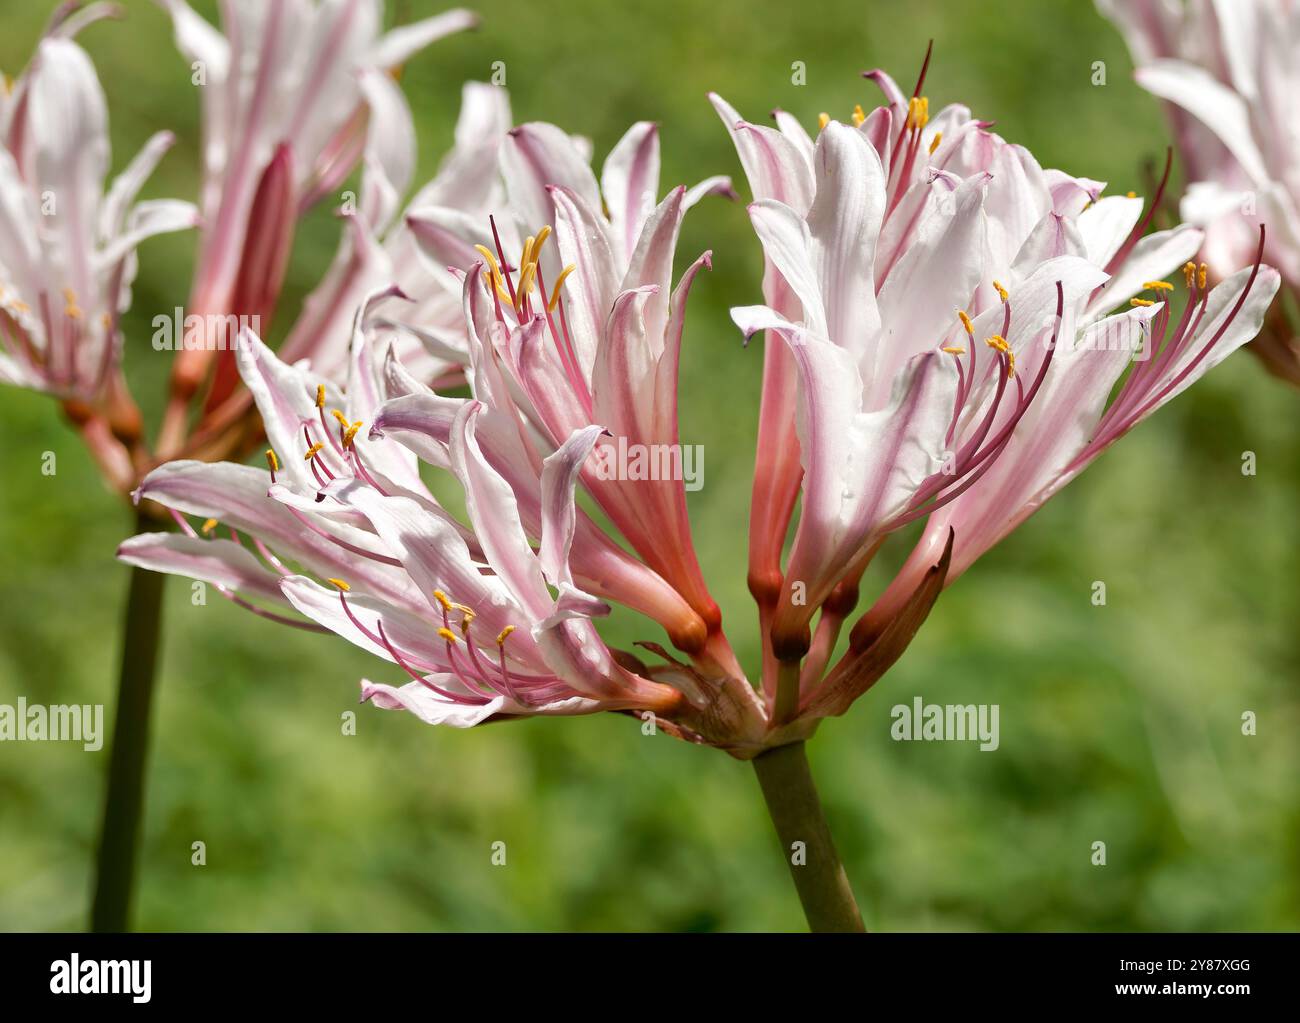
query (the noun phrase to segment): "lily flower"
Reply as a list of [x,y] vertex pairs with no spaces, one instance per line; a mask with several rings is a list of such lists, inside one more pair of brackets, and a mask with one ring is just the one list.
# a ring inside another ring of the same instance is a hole
[[0,381],[43,391],[78,405],[77,418],[87,421],[91,406],[114,402],[121,418],[123,394],[117,377],[121,355],[120,314],[129,306],[138,244],[150,236],[194,227],[198,217],[192,204],[169,200],[135,202],[140,189],[173,140],[169,132],[156,133],[105,193],[104,184],[110,161],[106,101],[90,58],[70,37],[76,29],[108,11],[92,7],[57,20],[7,97],[0,154]]
[[[1206,229],[1205,257],[1213,281],[1223,280],[1253,258],[1261,224],[1268,224],[1265,258],[1279,269],[1290,293],[1300,295],[1300,141],[1288,126],[1294,122],[1292,98],[1298,74],[1294,42],[1300,37],[1300,9],[1293,4],[1266,0],[1215,0],[1203,3],[1098,0],[1098,8],[1122,31],[1135,62],[1137,83],[1164,103],[1189,183],[1181,202],[1181,217]],[[1272,373],[1300,387],[1300,338],[1281,304],[1270,315],[1267,329],[1250,348]]]
[[[756,504],[766,511],[751,538],[750,584],[761,607],[768,650],[764,687],[775,724],[804,715],[856,594],[860,573],[890,532],[928,515],[930,524],[915,560],[860,631],[857,658],[907,606],[939,563],[950,581],[1108,445],[1254,334],[1277,285],[1276,272],[1257,263],[1211,295],[1195,264],[1188,312],[1171,326],[1162,276],[1197,252],[1202,233],[1186,226],[1143,238],[1140,200],[1098,198],[1102,184],[1041,170],[1028,152],[1003,142],[961,108],[945,108],[931,125],[920,82],[909,102],[882,72],[870,72],[889,102],[847,125],[825,117],[815,143],[782,114],[776,130],[746,124],[717,99],[758,195],[749,212],[767,258],[765,305],[732,310],[746,336],[765,329],[790,358],[790,382],[765,371],[763,423],[770,398],[783,411],[795,390],[798,463],[781,451],[775,469],[756,473]],[[1150,324],[1155,353],[1129,377],[1120,399],[1103,415],[1104,401]],[[803,495],[792,548],[783,569],[778,558],[792,508],[791,479]],[[1131,299],[1138,308],[1103,320],[1103,313]]]
[[[407,373],[389,349],[380,361],[367,322],[377,304],[395,296],[390,291],[374,293],[356,317],[348,387],[344,394],[304,365],[286,366],[251,333],[242,335],[238,366],[262,414],[270,444],[267,469],[190,461],[171,462],[150,473],[134,496],[169,507],[183,531],[140,535],[123,543],[118,556],[132,565],[204,579],[241,606],[283,623],[331,631],[395,664],[411,677],[403,687],[363,680],[361,696],[385,708],[407,709],[425,721],[464,727],[509,716],[628,711],[654,716],[670,733],[697,741],[740,742],[739,730],[718,731],[713,699],[687,665],[651,669],[603,644],[591,620],[610,609],[588,586],[635,575],[634,560],[611,542],[593,552],[593,525],[574,503],[575,486],[602,430],[593,424],[576,430],[541,461],[537,474],[505,476],[493,463],[514,430],[505,416],[476,399],[442,399]],[[433,441],[430,429],[408,431],[409,447],[380,432],[362,430],[385,407],[415,398],[445,421],[444,442]],[[420,479],[415,452],[453,474],[463,489],[469,523],[464,526],[442,508]],[[585,577],[593,566],[606,570],[599,581]]]
[[[367,133],[393,141],[368,150],[378,161],[368,162],[366,188],[384,193],[366,203],[374,228],[391,214],[412,167],[410,113],[388,74],[429,43],[477,24],[474,14],[457,9],[383,34],[381,0],[235,0],[222,4],[222,32],[207,23],[183,0],[158,0],[172,16],[177,46],[192,62],[192,77],[202,96],[204,232],[188,309],[191,315],[220,318],[239,317],[265,331],[275,310],[298,218],[312,206],[338,190],[367,151]],[[223,336],[177,355],[164,449],[172,450],[183,431],[185,404],[205,380],[217,350],[224,350],[206,402],[211,410],[229,395],[236,381],[232,337]]]
[[[682,472],[656,473],[645,479],[620,471],[616,452],[631,449],[680,460],[677,426],[677,365],[687,297],[697,272],[710,264],[708,252],[695,261],[672,290],[673,258],[682,218],[704,194],[730,191],[729,179],[715,176],[692,188],[676,187],[658,204],[659,142],[655,124],[635,124],[612,150],[597,182],[585,145],[553,125],[536,123],[512,129],[503,145],[499,161],[509,205],[504,215],[474,224],[452,208],[429,206],[414,210],[406,219],[429,260],[456,266],[474,254],[465,279],[465,318],[469,328],[469,379],[474,394],[499,413],[530,428],[518,433],[516,463],[534,466],[576,430],[598,424],[609,433],[580,474],[584,486],[643,561],[686,602],[669,618],[657,612],[678,648],[695,655],[711,645],[732,676],[740,672],[720,635],[720,614],[702,578],[691,540]],[[380,429],[400,421],[406,430],[419,429],[419,411],[396,407],[380,415]],[[425,425],[439,420],[426,410]]]

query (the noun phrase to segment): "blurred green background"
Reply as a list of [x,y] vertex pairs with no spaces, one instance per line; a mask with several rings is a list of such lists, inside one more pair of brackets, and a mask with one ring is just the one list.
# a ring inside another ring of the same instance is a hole
[[[1133,434],[946,593],[902,663],[845,718],[828,721],[809,748],[835,835],[871,928],[904,930],[1295,929],[1300,923],[1300,711],[1296,683],[1300,659],[1300,401],[1241,354]],[[186,584],[170,579],[136,917],[141,929],[799,930],[803,921],[749,766],[664,737],[649,739],[626,717],[534,721],[457,733],[356,704],[358,677],[397,681],[398,673],[338,640],[278,628],[217,599],[193,608]],[[714,88],[754,120],[779,105],[806,119],[877,103],[860,70],[882,65],[909,85],[932,36],[931,109],[961,100],[1050,165],[1144,192],[1143,165],[1162,156],[1167,136],[1158,106],[1135,87],[1123,43],[1086,0],[1039,2],[665,0],[643,5],[482,0],[483,29],[441,42],[411,63],[403,81],[420,129],[422,180],[448,145],[462,82],[505,60],[516,120],[547,119],[594,138],[598,161],[634,119],[661,122],[666,186],[725,171],[744,183],[727,136],[704,96]],[[111,555],[131,523],[47,398],[7,390],[0,448],[0,703],[112,702],[126,570]],[[761,258],[741,205],[711,199],[689,216],[679,258],[714,249],[714,271],[695,285],[683,359],[683,441],[706,444],[706,487],[690,499],[700,557],[743,661],[755,665],[757,632],[744,581],[748,493],[762,348],[742,349],[726,308],[757,300]],[[0,743],[0,929],[77,929],[84,926],[106,755],[59,743]],[[127,22],[96,24],[82,36],[110,96],[116,171],[156,129],[172,127],[181,139],[150,184],[149,195],[195,195],[198,102],[162,11],[145,0],[126,0]],[[158,412],[168,362],[147,344],[149,317],[185,301],[193,239],[175,235],[146,243],[128,333],[128,372],[146,409]],[[1001,749],[890,741],[890,707],[914,698],[1001,705]],[[333,252],[338,225],[323,210],[300,233],[285,311],[317,278]],[[34,46],[47,4],[3,0],[0,67],[16,74]],[[908,545],[890,545],[863,588],[879,586]],[[656,635],[618,620],[619,643]],[[1090,605],[1092,581],[1108,583],[1108,606]],[[358,710],[358,735],[341,735],[341,714]],[[490,865],[494,841],[507,842],[508,866]],[[1090,864],[1092,842],[1107,842],[1107,866]],[[1245,710],[1258,714],[1258,736],[1240,734]],[[791,85],[792,61],[806,61],[807,85]],[[192,842],[206,842],[207,866],[191,866]],[[1245,450],[1257,453],[1258,476],[1241,475]],[[43,452],[57,453],[57,476],[40,474]],[[1095,60],[1107,62],[1107,85],[1091,84]],[[440,8],[411,1],[411,17]]]

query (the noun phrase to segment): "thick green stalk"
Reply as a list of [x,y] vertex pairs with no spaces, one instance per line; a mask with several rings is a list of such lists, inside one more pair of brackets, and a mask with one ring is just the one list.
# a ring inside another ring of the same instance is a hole
[[[124,620],[118,693],[96,869],[95,886],[90,924],[94,932],[122,932],[129,929],[132,890],[144,802],[145,771],[160,632],[164,575],[132,567]],[[137,518],[138,532],[152,528],[143,518]]]
[[816,932],[863,932],[865,928],[846,875],[835,848],[808,765],[804,741],[769,749],[753,759],[753,765],[811,931]]

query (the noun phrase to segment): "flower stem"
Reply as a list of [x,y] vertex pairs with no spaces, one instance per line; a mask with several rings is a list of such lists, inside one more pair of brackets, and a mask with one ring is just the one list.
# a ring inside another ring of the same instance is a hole
[[[150,717],[161,628],[162,593],[165,576],[135,566],[132,570],[124,619],[119,684],[91,916],[91,929],[96,932],[124,932],[128,927],[140,824],[143,813],[145,771]],[[145,518],[139,517],[137,533],[152,528]]]
[[[771,817],[790,867],[790,871],[810,929],[814,932],[863,932],[865,928],[848,880],[835,848],[809,768],[803,741],[769,749],[752,760]],[[793,845],[802,842],[802,856],[796,855]]]

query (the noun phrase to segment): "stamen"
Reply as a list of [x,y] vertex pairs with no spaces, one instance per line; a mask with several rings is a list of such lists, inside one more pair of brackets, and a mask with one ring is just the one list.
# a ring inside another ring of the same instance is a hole
[[958,346],[944,346],[941,350],[946,353],[954,355],[961,355],[965,354],[966,349]]
[[929,154],[933,155],[941,143],[943,135],[943,132],[936,132],[928,149]]
[[496,638],[496,644],[500,647],[504,647],[505,641],[513,631],[515,631],[516,627],[512,625],[507,625],[499,634]]
[[270,470],[273,484],[275,481],[275,474],[280,470],[280,463],[273,449],[268,448],[265,453],[265,456]]
[[316,400],[316,407],[320,409],[324,408],[326,400],[326,390],[324,384],[317,385]]
[[957,315],[965,330],[972,340],[974,339],[973,325],[970,317],[965,311],[957,310]]
[[460,640],[451,629],[444,627],[440,627],[437,631],[437,635],[449,643],[453,645]]
[[351,586],[344,580],[337,578],[329,578],[326,580],[342,592],[350,592]]
[[818,115],[818,123],[819,129],[824,130],[830,122],[829,113],[823,112]]
[[1196,263],[1189,261],[1184,265],[1183,270],[1187,288],[1190,289],[1194,286],[1194,282],[1196,270]]
[[576,264],[566,265],[557,277],[553,287],[551,298],[547,304],[547,311],[553,313],[556,309],[560,301],[561,293],[561,287],[567,279],[576,269]]
[[1207,285],[1208,267],[1206,263],[1202,262],[1199,267],[1197,274],[1197,281],[1199,289],[1205,289]]
[[1004,303],[1008,301],[1008,292],[997,280],[993,280],[992,285],[997,292]]
[[324,447],[324,442],[317,442],[309,447],[306,452],[304,458],[305,461],[311,461]]
[[1149,307],[1155,305],[1154,301],[1138,298],[1134,298],[1130,299],[1130,305],[1134,307]]
[[218,520],[211,518],[207,518],[199,530],[205,535],[210,535],[218,524]]
[[855,127],[859,127],[864,123],[866,116],[860,104],[855,104],[852,114],[852,122]]
[[444,611],[450,611],[455,607],[442,589],[436,589],[432,592],[434,597],[439,603],[443,607]]
[[356,435],[363,424],[363,421],[358,420],[347,427],[342,440],[344,448],[351,448]]
[[1143,288],[1149,290],[1166,291],[1170,291],[1174,290],[1174,286],[1168,282],[1160,280],[1148,281],[1143,284]]

